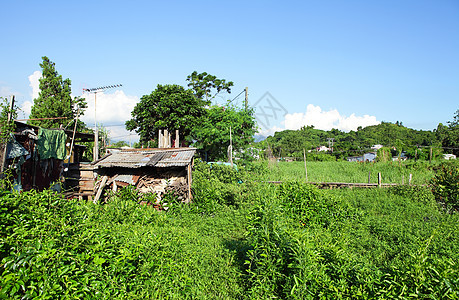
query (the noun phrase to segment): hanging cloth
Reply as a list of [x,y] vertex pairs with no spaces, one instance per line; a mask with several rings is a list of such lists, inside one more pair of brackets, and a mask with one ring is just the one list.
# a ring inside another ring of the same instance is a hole
[[36,145],[41,160],[52,158],[61,159],[59,160],[64,160],[66,156],[66,147],[65,147],[67,136],[63,130],[53,130],[40,128]]
[[18,157],[25,155],[28,155],[29,153],[22,145],[18,143],[12,134],[10,135],[10,139],[7,145],[7,158],[10,159]]

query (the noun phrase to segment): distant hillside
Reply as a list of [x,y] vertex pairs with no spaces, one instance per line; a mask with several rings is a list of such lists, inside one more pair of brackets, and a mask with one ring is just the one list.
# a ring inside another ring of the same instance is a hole
[[344,132],[337,129],[327,131],[316,129],[312,126],[305,126],[298,130],[285,130],[281,132],[276,132],[275,134],[258,143],[260,147],[265,147],[269,144],[276,156],[285,156],[302,157],[303,153],[303,149],[309,150],[313,150],[321,146],[333,146],[333,152],[335,156],[340,157],[355,155],[369,150],[374,145],[380,144],[386,147],[394,147],[401,151],[401,150],[415,153],[416,149],[426,147],[442,147],[442,136],[435,130],[431,131],[417,130],[404,127],[400,122],[395,124],[387,122],[382,122],[381,124],[358,129],[357,131]]

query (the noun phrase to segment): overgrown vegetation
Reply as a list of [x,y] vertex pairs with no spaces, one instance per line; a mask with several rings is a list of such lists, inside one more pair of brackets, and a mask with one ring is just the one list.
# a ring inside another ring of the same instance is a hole
[[[250,168],[239,166],[238,171],[227,166],[198,163],[195,167],[193,180],[194,204],[188,205],[173,204],[168,212],[158,212],[151,207],[138,205],[139,195],[127,189],[111,197],[107,204],[101,205],[64,199],[52,191],[17,193],[8,188],[2,189],[0,206],[1,296],[11,299],[33,298],[140,299],[335,299],[360,298],[367,299],[412,298],[457,299],[459,295],[459,220],[454,206],[445,206],[457,186],[445,184],[453,181],[457,173],[449,173],[450,167],[435,166],[426,171],[426,165],[373,164],[372,168],[390,170],[408,169],[425,175],[422,184],[432,179],[433,187],[404,185],[389,189],[362,189],[320,190],[304,181],[303,177],[294,178],[282,164],[269,169],[266,164],[252,164]],[[334,165],[317,162],[317,166],[311,166],[310,175]],[[275,175],[286,182],[279,185],[265,183]],[[449,193],[440,199],[435,189],[440,186]],[[334,173],[341,173],[344,169],[335,161]],[[355,172],[370,165],[356,164]]]
[[[328,156],[337,159],[345,159],[350,156],[359,156],[366,152],[373,151],[371,147],[378,144],[385,145],[391,152],[391,156],[399,156],[403,150],[405,156],[417,160],[429,160],[441,158],[443,153],[451,153],[458,154],[459,144],[459,109],[453,117],[453,121],[449,121],[447,126],[440,123],[433,131],[417,130],[408,128],[398,121],[394,124],[389,122],[383,122],[378,125],[368,126],[364,128],[360,127],[355,131],[346,132],[334,129],[328,131],[316,129],[312,126],[304,126],[298,130],[288,130],[280,131],[260,142],[258,147],[265,149],[270,146],[275,157],[290,157],[303,159],[303,150],[314,150],[319,147],[327,144],[327,139],[333,139],[333,150],[328,151]],[[317,154],[308,153],[308,160],[317,160]],[[323,159],[323,153],[319,158]]]

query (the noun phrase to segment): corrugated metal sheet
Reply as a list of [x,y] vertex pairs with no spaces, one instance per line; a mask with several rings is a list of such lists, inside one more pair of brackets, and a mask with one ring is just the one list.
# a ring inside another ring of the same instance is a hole
[[125,150],[115,153],[101,160],[96,164],[96,168],[122,167],[129,168],[138,168],[146,166],[157,167],[165,167],[186,166],[191,163],[191,161],[196,151],[196,148],[172,148],[168,149],[151,149],[143,151],[144,150]]

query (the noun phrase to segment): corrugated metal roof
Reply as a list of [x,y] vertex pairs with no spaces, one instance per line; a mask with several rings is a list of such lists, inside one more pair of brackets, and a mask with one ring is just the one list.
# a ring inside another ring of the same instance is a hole
[[157,167],[165,167],[186,166],[191,163],[191,161],[196,151],[196,148],[170,148],[166,149],[148,149],[144,150],[140,149],[132,150],[125,150],[113,153],[109,156],[100,160],[95,166],[97,168],[120,167],[133,168],[138,168],[146,166]]

